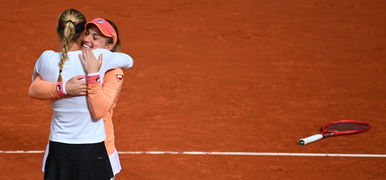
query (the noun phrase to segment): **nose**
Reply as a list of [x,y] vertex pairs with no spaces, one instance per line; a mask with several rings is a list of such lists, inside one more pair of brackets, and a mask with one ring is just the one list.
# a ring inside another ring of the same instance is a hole
[[88,42],[90,42],[91,36],[89,33],[88,35],[84,35],[84,37],[83,41]]

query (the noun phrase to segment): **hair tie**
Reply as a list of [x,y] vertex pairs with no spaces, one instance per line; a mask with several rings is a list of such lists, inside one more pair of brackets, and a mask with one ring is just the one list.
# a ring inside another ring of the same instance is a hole
[[68,20],[64,23],[66,24],[70,22],[73,23],[73,21],[72,20]]

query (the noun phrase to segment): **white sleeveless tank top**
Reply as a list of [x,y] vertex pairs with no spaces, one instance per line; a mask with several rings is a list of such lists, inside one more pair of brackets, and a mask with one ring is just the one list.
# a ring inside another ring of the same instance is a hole
[[[103,119],[93,119],[89,110],[86,96],[80,96],[76,97],[67,97],[52,101],[52,115],[50,133],[50,140],[52,141],[73,144],[80,144],[101,142],[105,140],[105,133]],[[36,62],[32,79],[34,80],[38,74],[43,80],[53,82],[57,81],[59,73],[59,63],[61,54],[47,49]],[[103,52],[103,61],[99,72],[100,74],[101,82],[103,82],[104,74],[109,70],[117,68],[129,68],[133,66],[133,61],[131,57],[122,53],[112,52],[105,49],[97,49],[92,51],[97,58]],[[62,70],[62,78],[64,83],[74,76],[81,75],[85,75],[79,56],[82,52],[80,51],[70,51],[68,54],[68,58]]]

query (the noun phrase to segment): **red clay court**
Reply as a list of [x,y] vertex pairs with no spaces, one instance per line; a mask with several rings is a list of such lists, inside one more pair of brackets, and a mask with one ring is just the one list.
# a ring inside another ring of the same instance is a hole
[[[113,119],[115,124],[117,149],[122,152],[157,151],[188,152],[192,151],[207,152],[293,153],[386,154],[386,0],[298,0],[294,1],[282,0],[275,1],[261,0],[169,0],[159,1],[119,0],[108,4],[104,1],[37,1],[3,0],[0,13],[1,62],[0,151],[0,179],[23,180],[42,179],[41,164],[43,153],[32,153],[10,154],[6,152],[37,150],[42,151],[47,143],[51,113],[49,102],[30,99],[27,94],[35,61],[45,49],[58,50],[59,42],[55,31],[58,14],[69,8],[78,9],[90,19],[100,16],[112,20],[119,27],[122,43],[121,51],[130,54],[134,59],[134,68],[125,71],[126,79]],[[117,176],[117,180],[185,180],[240,179],[244,180],[265,179],[386,179],[386,157],[333,157],[279,156],[155,154],[120,154],[123,171]],[[373,128],[362,134],[327,138],[305,146],[296,145],[296,140],[319,132],[320,127],[329,122],[343,119],[351,119],[369,122]]]

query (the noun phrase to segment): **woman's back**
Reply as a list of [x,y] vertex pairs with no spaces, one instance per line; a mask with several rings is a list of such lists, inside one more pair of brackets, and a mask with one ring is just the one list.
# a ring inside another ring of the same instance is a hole
[[[100,120],[93,119],[89,110],[86,96],[78,96],[74,97],[62,98],[52,102],[52,106],[53,112],[51,122],[51,127],[50,140],[58,142],[75,144],[86,143],[93,143],[100,142],[105,140],[105,132],[103,123],[103,119],[98,119]],[[61,57],[61,53],[48,50],[41,55],[36,64],[33,79],[39,74],[43,80],[54,82],[57,80],[59,68],[58,64]],[[132,66],[133,62],[130,56],[122,53],[116,53],[103,49],[97,49],[92,52],[97,56],[102,53],[104,58],[100,71],[100,81],[102,82],[105,73],[109,70],[119,67],[126,68]],[[85,74],[79,56],[83,52],[79,51],[70,51],[68,54],[68,59],[62,69],[62,80],[65,82],[72,77]]]

